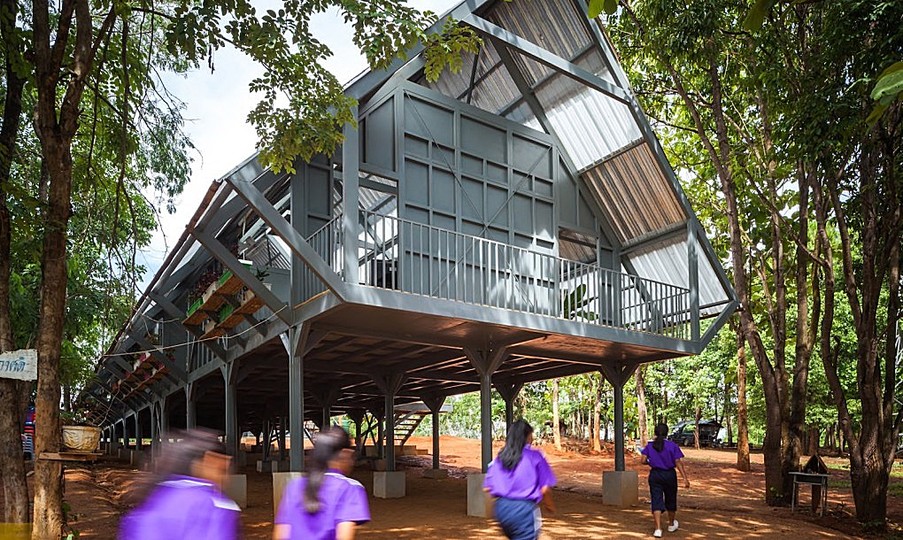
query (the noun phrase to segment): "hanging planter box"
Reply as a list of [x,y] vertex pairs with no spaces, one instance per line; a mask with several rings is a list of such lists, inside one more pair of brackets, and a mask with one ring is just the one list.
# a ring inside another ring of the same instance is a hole
[[203,299],[198,298],[190,305],[186,313],[186,317],[191,317],[203,304]]
[[217,286],[221,286],[227,282],[233,275],[233,273],[229,270],[225,270],[218,280],[216,281]]
[[216,292],[219,286],[219,282],[212,282],[208,287],[202,296],[202,304],[207,302]]
[[222,322],[226,320],[234,311],[234,307],[230,304],[226,304],[220,309],[219,314],[219,321]]
[[217,323],[213,320],[212,319],[208,319],[204,322],[203,326],[203,330],[205,334],[210,333],[215,327]]

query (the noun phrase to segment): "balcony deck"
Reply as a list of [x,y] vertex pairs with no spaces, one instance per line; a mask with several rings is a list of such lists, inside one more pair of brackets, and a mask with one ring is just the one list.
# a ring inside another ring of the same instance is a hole
[[[366,234],[361,234],[356,282],[344,292],[346,301],[325,301],[332,294],[308,267],[303,271],[302,302],[295,308],[307,321],[309,339],[305,344],[304,377],[316,388],[341,388],[340,397],[333,407],[336,411],[365,406],[377,406],[383,395],[372,378],[384,373],[405,372],[408,380],[398,395],[399,402],[420,400],[424,395],[450,395],[479,390],[479,378],[464,349],[506,349],[507,357],[493,377],[493,381],[529,382],[599,370],[602,365],[649,362],[691,354],[694,348],[688,289],[520,248],[388,216],[362,213],[360,222],[369,224]],[[267,403],[287,399],[288,362],[283,344],[277,336],[246,348],[239,359],[244,378],[238,385],[243,401],[253,410],[265,408]],[[340,216],[307,238],[308,243],[337,276],[343,276]],[[201,377],[214,371],[199,364],[194,375]],[[213,412],[219,406],[215,398],[208,405]],[[210,378],[214,386],[221,384],[216,376]],[[314,392],[307,397],[317,403]]]

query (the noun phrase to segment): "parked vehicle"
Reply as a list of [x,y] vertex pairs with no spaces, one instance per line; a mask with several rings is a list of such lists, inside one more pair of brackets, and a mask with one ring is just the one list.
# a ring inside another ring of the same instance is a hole
[[[675,425],[669,439],[681,446],[695,446],[695,421],[682,421]],[[699,442],[701,447],[714,447],[718,445],[718,434],[723,425],[713,420],[701,420],[699,423]]]

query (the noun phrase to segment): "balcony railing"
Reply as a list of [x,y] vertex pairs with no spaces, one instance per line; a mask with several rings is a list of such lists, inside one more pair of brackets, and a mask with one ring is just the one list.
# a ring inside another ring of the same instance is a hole
[[[400,218],[365,211],[360,213],[364,229],[359,244],[360,262],[357,283],[428,297],[487,306],[641,332],[646,332],[686,340],[691,336],[691,321],[689,289],[525,249]],[[310,237],[311,244],[338,272],[341,261],[337,218]]]

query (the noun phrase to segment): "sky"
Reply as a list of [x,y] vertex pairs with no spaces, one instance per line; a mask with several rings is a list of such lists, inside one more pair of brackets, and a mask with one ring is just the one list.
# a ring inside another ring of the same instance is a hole
[[[171,92],[185,103],[186,131],[196,148],[190,181],[177,199],[177,211],[173,214],[163,214],[150,245],[142,250],[139,260],[147,269],[139,289],[143,292],[167,254],[175,245],[212,181],[221,177],[255,152],[256,137],[253,127],[246,122],[247,115],[260,99],[248,90],[249,83],[262,73],[262,68],[234,49],[226,48],[215,52],[213,73],[206,66],[184,76],[170,75],[163,80]],[[351,41],[352,29],[343,22],[337,10],[333,9],[314,18],[311,25],[317,38],[330,47],[334,54],[326,63],[327,67],[343,84],[367,68],[366,61]],[[409,0],[409,4],[422,10],[431,10],[440,15],[455,5],[460,0]]]

